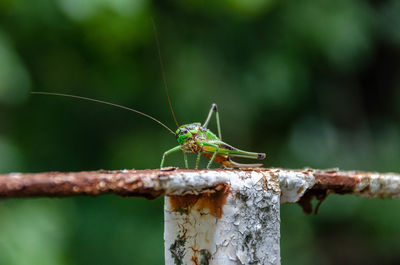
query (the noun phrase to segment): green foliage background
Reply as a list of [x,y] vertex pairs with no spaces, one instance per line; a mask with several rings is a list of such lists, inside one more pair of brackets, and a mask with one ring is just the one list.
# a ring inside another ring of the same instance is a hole
[[[400,152],[400,15],[400,2],[395,0],[375,1],[348,0],[330,1],[225,0],[221,1],[71,0],[1,0],[0,5],[0,173],[137,168],[158,168],[163,151],[176,145],[175,139],[164,129],[146,118],[108,106],[64,98],[29,95],[30,90],[75,94],[109,101],[135,108],[152,115],[174,128],[163,86],[151,21],[152,16],[157,24],[170,92],[179,123],[203,121],[213,101],[219,105],[224,140],[242,149],[268,153],[265,166],[292,168],[313,167],[399,172]],[[95,198],[5,200],[0,202],[0,264],[14,265],[35,264],[67,265],[86,264],[163,264],[163,229],[162,200],[148,201],[143,199],[104,196]],[[282,264],[397,264],[400,257],[400,201],[361,198],[331,195],[323,204],[317,216],[306,216],[297,205],[282,205]],[[167,165],[183,166],[181,153],[167,157]]]

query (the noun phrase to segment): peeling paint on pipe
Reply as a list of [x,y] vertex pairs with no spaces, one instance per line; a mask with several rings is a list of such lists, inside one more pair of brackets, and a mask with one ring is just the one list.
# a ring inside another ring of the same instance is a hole
[[247,170],[188,170],[171,168],[170,170],[118,170],[110,171],[106,170],[74,172],[13,173],[5,174],[0,174],[0,198],[41,197],[63,197],[81,195],[94,196],[113,193],[122,196],[133,196],[151,198],[167,195],[184,195],[216,192],[215,188],[228,183],[239,176],[253,172],[268,175],[279,179],[279,185],[282,193],[281,203],[296,202],[309,191],[344,194],[353,194],[368,197],[379,197],[400,198],[400,175],[396,173],[385,173],[350,171],[340,171],[336,169],[322,170],[307,169],[297,170],[276,168]]

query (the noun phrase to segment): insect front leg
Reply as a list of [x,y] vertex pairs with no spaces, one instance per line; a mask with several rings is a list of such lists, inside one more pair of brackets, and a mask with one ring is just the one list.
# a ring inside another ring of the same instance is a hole
[[186,152],[183,151],[185,166],[187,170],[189,168],[188,163],[187,156]]
[[213,112],[217,113],[216,114],[216,119],[218,132],[218,136],[220,140],[222,140],[221,127],[220,128],[219,114],[217,106],[215,103],[213,103],[208,115],[205,122],[204,123],[202,127],[207,128],[209,122]]
[[196,169],[198,169],[200,159],[202,150],[203,150],[203,145],[201,145],[201,149],[198,153],[196,161]]
[[199,152],[197,156],[196,163],[196,167],[194,168],[198,169],[200,159],[201,155],[201,152]]
[[181,146],[179,145],[165,152],[164,153],[162,157],[160,168],[163,168],[164,160],[165,160],[165,156],[178,151],[181,150]]

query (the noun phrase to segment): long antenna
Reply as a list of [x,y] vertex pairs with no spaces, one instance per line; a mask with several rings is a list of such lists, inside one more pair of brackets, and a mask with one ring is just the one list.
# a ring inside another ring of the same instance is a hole
[[116,107],[134,112],[144,116],[154,121],[162,126],[173,134],[175,135],[175,132],[174,132],[168,127],[165,124],[153,117],[140,111],[130,108],[120,105],[100,100],[84,97],[75,95],[58,93],[44,92],[31,92],[31,94],[36,94],[47,95],[58,96],[75,98],[84,100],[91,101],[104,104],[109,105]]
[[157,29],[154,21],[152,17],[152,23],[155,37],[159,58],[162,74],[163,81],[166,92],[168,99],[169,105],[174,121],[177,126],[178,128],[179,126],[175,114],[173,110],[169,94],[166,78],[164,66],[162,58],[161,53],[160,45],[158,37]]

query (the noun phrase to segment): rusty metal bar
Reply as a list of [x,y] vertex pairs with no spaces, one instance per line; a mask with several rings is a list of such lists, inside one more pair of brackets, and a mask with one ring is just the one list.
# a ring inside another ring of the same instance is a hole
[[18,173],[0,174],[0,197],[5,198],[32,197],[61,197],[81,195],[88,195],[93,196],[112,193],[122,196],[134,196],[152,198],[164,195],[176,195],[188,193],[213,192],[216,187],[224,183],[229,183],[232,176],[247,175],[253,172],[261,172],[278,178],[282,194],[281,199],[282,203],[297,201],[308,191],[344,194],[354,194],[366,197],[383,197],[396,198],[400,197],[400,175],[395,173],[385,173],[350,171],[305,169],[301,170],[281,169],[277,168],[250,170],[189,170],[172,168],[168,170],[130,170],[66,172]]
[[175,195],[189,193],[196,194],[202,192],[213,192],[219,185],[228,182],[230,174],[235,174],[233,170],[229,174],[225,174],[220,170],[207,170],[201,171],[177,169],[173,168],[169,170],[117,170],[109,171],[105,170],[93,171],[71,172],[18,173],[12,173],[0,175],[0,197],[5,198],[32,197],[64,197],[80,195],[85,195],[94,196],[112,193],[121,196],[126,196],[143,197],[151,199],[164,195]]

